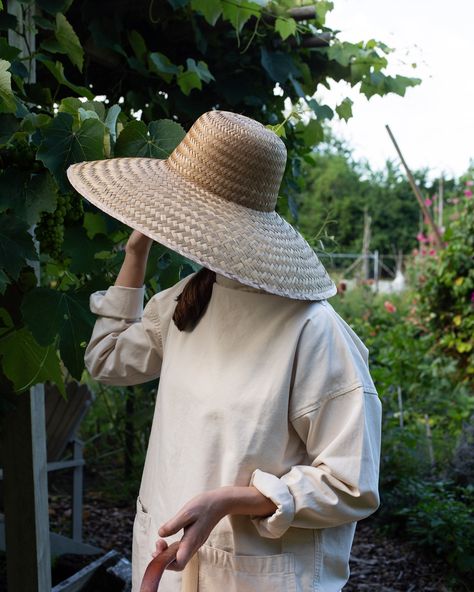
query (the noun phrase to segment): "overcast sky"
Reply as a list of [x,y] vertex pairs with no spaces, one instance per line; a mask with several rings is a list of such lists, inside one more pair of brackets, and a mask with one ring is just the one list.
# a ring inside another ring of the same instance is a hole
[[[345,95],[354,99],[353,116],[348,123],[335,121],[333,127],[337,134],[346,138],[353,147],[356,158],[367,158],[374,169],[382,168],[387,158],[398,158],[384,125],[389,124],[411,169],[430,167],[432,178],[444,172],[446,176],[460,176],[468,167],[470,157],[474,159],[474,74],[472,62],[474,54],[474,0],[397,0],[335,0],[335,8],[327,16],[327,26],[341,31],[337,38],[355,42],[375,38],[396,49],[389,57],[391,65],[389,72],[422,78],[422,84],[407,90],[405,96],[391,95],[383,97],[375,96],[368,100],[357,92],[360,83],[353,89],[346,83],[332,83],[330,92],[323,88],[317,95],[333,108]],[[417,69],[410,67],[413,62],[417,63]]]

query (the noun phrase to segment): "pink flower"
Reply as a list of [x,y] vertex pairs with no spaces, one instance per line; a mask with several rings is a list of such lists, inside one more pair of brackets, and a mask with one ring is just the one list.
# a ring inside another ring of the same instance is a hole
[[455,205],[459,203],[459,198],[453,198],[449,201],[451,201],[451,203],[455,204]]
[[387,300],[387,301],[384,302],[384,307],[386,311],[392,314],[396,312],[396,308],[394,304]]
[[471,198],[473,196],[473,192],[470,190],[468,189],[464,191],[464,195],[468,198]]
[[473,180],[470,180],[466,181],[466,186],[474,186],[474,182]]
[[474,305],[474,291],[472,292],[471,293],[471,303],[473,303]]
[[413,255],[415,256],[419,254],[419,253],[418,249],[413,249],[412,252]]
[[430,249],[429,251],[429,255],[433,256],[436,255],[436,250],[434,249]]
[[428,238],[421,232],[419,232],[416,237],[418,241],[424,243],[428,242]]
[[429,207],[430,206],[431,206],[433,202],[432,201],[429,197],[424,200],[424,204]]
[[421,255],[423,256],[427,254],[427,253],[426,249],[421,249]]

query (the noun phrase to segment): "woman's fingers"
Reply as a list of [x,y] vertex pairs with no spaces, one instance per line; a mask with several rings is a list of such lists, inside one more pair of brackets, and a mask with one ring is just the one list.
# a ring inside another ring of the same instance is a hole
[[170,564],[169,564],[167,569],[175,571],[182,571],[193,556],[196,553],[207,537],[202,535],[198,523],[194,523],[193,525],[184,529],[184,534],[180,541],[175,560]]
[[154,553],[152,553],[152,556],[155,557],[164,551],[168,548],[168,543],[164,540],[160,538],[160,539],[157,540],[155,545],[156,549]]
[[181,511],[172,518],[164,524],[159,528],[158,533],[161,537],[165,537],[170,536],[177,533],[183,528],[193,523],[197,519],[194,515],[189,512],[185,511]]

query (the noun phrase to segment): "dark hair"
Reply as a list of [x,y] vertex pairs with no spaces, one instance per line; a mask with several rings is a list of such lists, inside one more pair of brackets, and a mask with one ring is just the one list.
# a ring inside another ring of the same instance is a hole
[[180,331],[187,330],[192,331],[205,311],[211,296],[213,284],[216,278],[216,273],[208,268],[202,267],[191,280],[187,282],[183,292],[176,297],[177,304],[172,318],[176,325]]

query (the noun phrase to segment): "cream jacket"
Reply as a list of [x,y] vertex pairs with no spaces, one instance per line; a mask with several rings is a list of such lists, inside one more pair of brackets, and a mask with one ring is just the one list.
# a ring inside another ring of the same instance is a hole
[[[209,305],[193,332],[180,332],[171,319],[177,297],[194,273],[151,297],[143,309],[145,289],[114,286],[90,295],[90,309],[98,316],[84,359],[92,378],[109,385],[133,385],[160,378],[151,433],[138,497],[133,532],[132,565],[133,577],[132,592],[138,592],[142,576],[154,550],[159,526],[172,517],[190,498],[206,490],[226,485],[253,485],[276,504],[277,510],[270,517],[228,516],[221,520],[205,543],[182,572],[164,571],[160,592],[339,592],[349,578],[349,556],[357,521],[371,515],[379,506],[378,486],[381,436],[381,403],[368,370],[368,349],[327,301],[300,301],[274,295],[218,274]],[[181,539],[182,531],[167,542]]]

